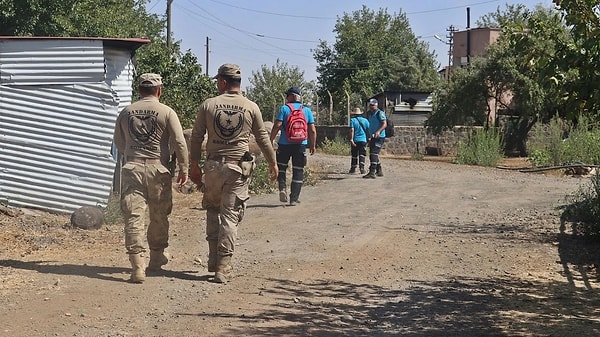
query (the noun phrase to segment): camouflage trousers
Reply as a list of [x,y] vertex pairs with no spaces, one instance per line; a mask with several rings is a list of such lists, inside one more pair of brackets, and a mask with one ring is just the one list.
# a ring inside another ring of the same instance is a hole
[[206,236],[207,241],[217,242],[217,256],[229,256],[233,255],[235,242],[237,237],[238,224],[242,221],[246,207],[246,203],[249,198],[248,191],[250,181],[250,177],[243,177],[240,166],[234,162],[226,162],[211,160],[206,160],[204,167],[205,189],[202,204],[207,211]]
[[[160,250],[168,247],[169,231],[169,224],[168,217],[172,210],[172,178],[167,168],[160,163],[152,164],[145,164],[128,162],[121,168],[121,194],[120,205],[125,224],[125,246],[129,254],[136,254],[146,251],[144,241],[144,233],[150,250]],[[146,210],[148,210],[149,222],[146,232],[145,221]]]

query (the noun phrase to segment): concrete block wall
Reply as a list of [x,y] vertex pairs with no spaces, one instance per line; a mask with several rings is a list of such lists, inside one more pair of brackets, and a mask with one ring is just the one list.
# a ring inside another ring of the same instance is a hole
[[[395,136],[387,139],[383,149],[385,154],[401,155],[427,154],[426,149],[428,147],[438,149],[443,156],[452,156],[456,155],[457,148],[460,141],[467,138],[470,131],[481,128],[479,127],[470,127],[458,126],[439,135],[434,135],[427,133],[426,127],[418,126],[395,126]],[[326,137],[329,139],[335,139],[336,135],[348,140],[349,134],[349,126],[317,126],[317,144],[321,144]]]

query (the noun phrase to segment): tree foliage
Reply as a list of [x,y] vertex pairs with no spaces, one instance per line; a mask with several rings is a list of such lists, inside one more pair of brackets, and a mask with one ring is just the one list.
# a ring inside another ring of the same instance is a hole
[[247,90],[247,96],[252,100],[258,104],[265,120],[272,120],[282,104],[285,104],[285,90],[293,86],[300,88],[303,94],[304,104],[312,104],[312,95],[314,88],[314,84],[310,82],[306,82],[304,78],[304,72],[295,66],[290,67],[287,63],[282,62],[278,59],[275,64],[269,68],[267,65],[262,65],[260,71],[253,71],[250,80],[250,85]]
[[165,42],[154,43],[141,47],[138,51],[138,63],[136,68],[138,73],[152,72],[161,74],[163,81],[163,93],[160,100],[171,107],[178,113],[181,123],[184,128],[191,128],[195,120],[199,104],[205,99],[217,94],[216,87],[208,76],[202,74],[202,69],[196,56],[189,51],[181,54],[178,42],[169,48]]
[[198,104],[204,99],[216,93],[216,89],[207,76],[203,75],[201,67],[196,56],[189,51],[182,53],[178,43],[167,47],[164,31],[165,19],[147,12],[145,7],[149,0],[108,0],[104,1],[88,0],[0,0],[0,35],[17,36],[101,37],[110,38],[135,38],[142,37],[150,39],[151,43],[138,49],[136,69],[137,73],[154,72],[161,74],[164,81],[164,90],[161,101],[177,110],[184,128],[190,126],[194,119]]
[[576,120],[581,114],[595,121],[600,121],[600,89],[598,85],[600,78],[600,46],[598,42],[600,37],[600,14],[597,0],[554,0],[555,4],[562,11],[563,17],[570,30],[572,40],[562,41],[556,55],[552,59],[556,67],[556,73],[555,77],[558,84],[563,87],[564,105],[568,118]]
[[[488,59],[469,65],[464,76],[461,71],[453,72],[451,80],[447,87],[447,95],[441,95],[437,98],[433,114],[426,124],[435,132],[470,121],[477,125],[486,125],[491,122],[489,117],[493,111],[497,111],[508,117],[504,141],[508,151],[516,150],[526,154],[525,142],[529,131],[538,121],[547,121],[556,115],[564,115],[565,111],[562,100],[562,88],[558,85],[557,74],[558,68],[553,55],[558,53],[561,46],[569,42],[569,34],[557,11],[538,6],[534,11],[518,9],[519,17],[515,17],[514,8],[509,6],[506,16],[496,15],[496,20],[502,24],[502,34],[496,43],[488,48]],[[488,114],[484,121],[479,119],[484,111]],[[572,77],[569,73],[562,73],[563,78]]]
[[362,9],[349,13],[344,13],[337,21],[333,31],[337,34],[335,43],[331,46],[322,40],[313,53],[318,64],[317,68],[319,87],[319,95],[322,102],[330,102],[327,89],[333,94],[334,106],[337,110],[337,121],[345,120],[348,107],[347,96],[351,97],[350,107],[364,106],[365,99],[383,91],[416,90],[432,90],[439,82],[434,54],[429,52],[427,43],[418,40],[411,29],[406,15],[402,12],[392,15],[382,8],[375,12],[363,5]]
[[0,0],[0,35],[17,36],[64,36],[87,37],[110,37],[119,38],[142,37],[153,39],[160,37],[164,26],[164,20],[153,14],[147,13],[145,6],[150,0],[108,0],[104,1],[84,0]]

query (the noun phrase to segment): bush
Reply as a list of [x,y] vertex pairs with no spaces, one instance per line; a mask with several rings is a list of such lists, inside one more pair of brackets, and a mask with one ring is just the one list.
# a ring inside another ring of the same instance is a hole
[[568,205],[564,207],[562,219],[573,222],[573,232],[576,234],[598,238],[600,238],[600,173],[596,172],[591,178],[589,184],[581,186],[575,194],[567,197]]
[[532,151],[531,151],[529,156],[528,159],[532,164],[533,166],[538,167],[548,166],[552,165],[552,160],[551,155],[549,150],[545,149],[537,149]]
[[350,148],[349,141],[341,136],[337,133],[333,141],[326,137],[320,147],[321,152],[332,155],[350,155]]
[[458,143],[457,156],[455,159],[455,163],[460,164],[490,166],[496,166],[503,157],[502,152],[502,147],[500,133],[495,129],[490,128],[486,130],[482,129],[471,133],[465,143]]
[[590,124],[585,118],[581,118],[576,126],[564,122],[557,118],[553,118],[548,127],[547,132],[539,131],[532,137],[530,148],[531,148],[529,158],[533,165],[537,166],[560,165],[576,163],[582,163],[592,165],[596,165],[600,164],[600,130]]
[[[277,182],[270,182],[268,164],[263,158],[259,158],[255,169],[252,175],[252,180],[249,187],[249,192],[256,195],[261,194],[269,194],[278,190]],[[316,185],[317,179],[307,165],[304,169],[304,174],[303,185],[306,186]],[[291,169],[286,176],[288,181],[288,187],[291,180]]]

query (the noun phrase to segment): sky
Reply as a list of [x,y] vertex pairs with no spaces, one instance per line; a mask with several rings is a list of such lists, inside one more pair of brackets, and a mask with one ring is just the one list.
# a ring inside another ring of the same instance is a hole
[[[197,57],[204,71],[213,77],[222,63],[236,63],[242,68],[243,86],[248,85],[253,72],[259,72],[264,64],[270,69],[278,60],[290,67],[297,67],[304,72],[305,81],[317,80],[316,63],[312,52],[322,39],[332,46],[336,36],[333,30],[338,17],[361,9],[363,5],[376,12],[384,8],[389,14],[405,13],[415,36],[428,44],[430,51],[435,52],[440,68],[448,64],[448,28],[453,26],[460,31],[467,28],[467,8],[470,8],[470,28],[476,27],[475,23],[481,17],[498,9],[504,10],[507,4],[523,4],[533,10],[537,4],[547,7],[553,7],[552,0],[522,0],[518,1],[496,0],[303,0],[296,1],[267,0],[173,0],[171,7],[171,29],[174,41],[180,41],[183,51],[191,50]],[[151,0],[147,6],[148,12],[165,15],[168,0]],[[208,41],[208,58],[207,53],[207,37]]]

